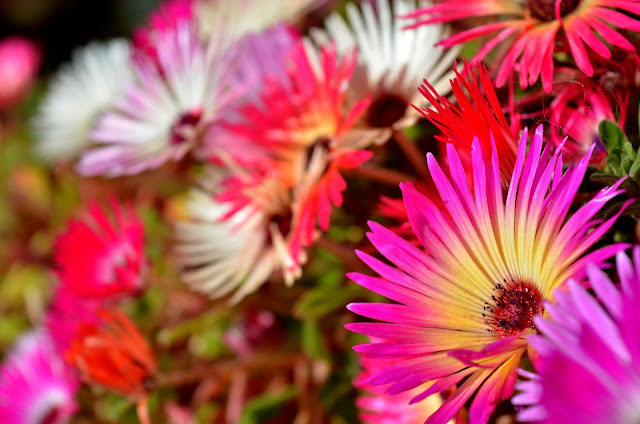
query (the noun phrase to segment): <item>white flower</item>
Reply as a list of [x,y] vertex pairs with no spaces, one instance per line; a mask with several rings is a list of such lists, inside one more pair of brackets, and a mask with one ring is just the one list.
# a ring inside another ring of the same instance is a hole
[[49,159],[69,159],[75,156],[89,144],[89,132],[99,115],[112,106],[114,99],[122,93],[125,87],[133,78],[130,61],[130,51],[128,43],[122,39],[115,39],[108,42],[93,42],[84,47],[73,52],[72,62],[61,68],[51,81],[49,89],[43,99],[33,123],[37,139],[36,152],[42,157]]
[[449,35],[449,28],[440,24],[425,25],[416,29],[406,30],[402,29],[415,21],[401,18],[417,8],[416,0],[396,0],[392,11],[388,0],[377,0],[376,14],[371,3],[363,2],[361,12],[353,2],[346,5],[348,24],[337,12],[330,15],[325,22],[325,30],[311,28],[310,35],[316,43],[321,45],[333,42],[341,53],[349,51],[357,46],[359,52],[358,63],[349,88],[351,96],[355,99],[361,99],[370,93],[373,99],[366,117],[368,126],[401,128],[415,121],[420,115],[408,105],[425,106],[424,98],[417,90],[424,78],[431,83],[439,93],[444,94],[450,90],[449,80],[458,49],[449,49],[445,54],[441,48],[434,45]]
[[230,42],[234,41],[247,34],[260,32],[277,23],[284,22],[292,23],[299,16],[322,5],[327,0],[202,0],[198,0],[194,5],[194,14],[204,37],[208,36],[212,28],[225,28]]
[[289,237],[282,234],[276,223],[271,221],[269,214],[262,210],[257,210],[253,204],[247,205],[229,218],[224,217],[230,211],[230,204],[217,202],[211,194],[201,190],[195,190],[190,193],[188,204],[190,220],[176,223],[176,236],[178,243],[176,250],[177,262],[181,266],[183,281],[193,289],[207,294],[212,298],[218,298],[237,290],[229,301],[236,302],[256,290],[277,270],[282,270],[286,283],[290,286],[301,274],[300,266],[306,259],[303,252],[297,262],[291,255],[288,244]]
[[212,37],[205,43],[201,42],[193,25],[188,22],[184,22],[157,35],[156,48],[157,57],[144,56],[136,62],[135,71],[136,81],[116,103],[114,110],[104,114],[91,133],[91,139],[101,144],[86,152],[78,163],[78,171],[85,176],[103,175],[110,177],[135,174],[157,167],[168,161],[180,159],[199,142],[203,130],[206,124],[216,119],[220,109],[231,96],[227,82],[229,70],[227,56],[220,38]]

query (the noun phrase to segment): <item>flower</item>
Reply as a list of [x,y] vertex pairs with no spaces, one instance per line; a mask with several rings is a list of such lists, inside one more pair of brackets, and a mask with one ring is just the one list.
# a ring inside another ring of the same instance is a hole
[[24,38],[17,36],[11,36],[0,40],[0,80],[3,81],[0,91],[0,111],[10,109],[19,103],[25,96],[28,92],[37,73],[40,62],[41,53],[34,43]]
[[366,335],[393,340],[356,346],[355,350],[372,358],[408,358],[373,375],[365,384],[390,385],[386,393],[404,392],[430,381],[435,383],[412,401],[447,389],[466,379],[426,423],[446,423],[477,390],[470,409],[470,423],[486,423],[497,403],[511,395],[521,357],[527,349],[526,335],[534,330],[533,316],[539,313],[542,300],[550,298],[553,290],[571,276],[579,276],[588,262],[600,263],[628,245],[618,243],[584,254],[612,225],[619,214],[603,222],[592,219],[605,202],[622,192],[618,187],[622,180],[598,193],[564,222],[587,168],[590,152],[576,165],[562,173],[562,152],[551,154],[549,145],[542,147],[542,125],[536,129],[531,145],[527,149],[527,130],[522,136],[513,173],[505,200],[503,195],[497,151],[494,146],[489,160],[481,143],[477,139],[472,146],[473,192],[470,187],[456,150],[451,144],[447,146],[450,176],[446,176],[432,154],[427,155],[429,170],[445,207],[441,209],[407,183],[401,186],[409,220],[424,249],[420,249],[378,224],[371,222],[370,242],[395,266],[390,266],[364,253],[358,256],[382,278],[356,273],[348,274],[355,282],[398,303],[365,303],[348,305],[353,312],[389,323],[350,323],[346,328]]
[[202,33],[205,38],[209,36],[213,29],[225,28],[230,43],[250,33],[258,33],[267,29],[280,22],[292,23],[300,16],[322,5],[327,0],[271,0],[268,4],[260,0],[241,0],[237,1],[217,0],[195,0],[194,13]]
[[[410,404],[410,400],[415,396],[420,394],[424,389],[420,386],[409,391],[393,395],[385,393],[385,387],[369,385],[365,383],[360,386],[360,382],[364,382],[377,372],[386,367],[396,365],[403,359],[394,359],[384,360],[368,358],[364,355],[359,355],[360,363],[362,369],[356,380],[355,384],[359,385],[363,392],[356,400],[356,404],[359,410],[359,420],[366,424],[413,424],[422,422],[442,405],[442,398],[436,393],[420,403]],[[374,341],[383,343],[384,339],[378,339]]]
[[182,280],[192,288],[205,293],[214,298],[222,297],[236,290],[230,302],[237,302],[260,287],[276,270],[281,270],[286,284],[291,285],[301,274],[301,266],[306,260],[305,251],[291,252],[291,209],[287,191],[275,181],[269,180],[253,188],[257,201],[245,204],[234,211],[231,202],[219,202],[212,194],[199,190],[192,191],[187,207],[190,220],[176,223],[176,236],[178,243],[175,249],[177,261],[181,268]]
[[245,139],[266,153],[256,168],[270,179],[274,179],[286,189],[294,191],[291,195],[294,220],[300,224],[294,226],[294,252],[301,246],[307,246],[314,240],[316,221],[324,231],[328,228],[332,207],[342,205],[342,191],[347,187],[340,171],[356,168],[371,157],[371,152],[358,149],[368,144],[367,134],[350,130],[369,104],[369,99],[361,99],[347,113],[343,111],[345,90],[356,63],[356,52],[339,57],[334,46],[324,46],[318,50],[311,48],[305,49],[301,41],[295,47],[287,59],[288,67],[287,78],[283,80],[266,79],[260,104],[248,104],[240,110],[247,121],[228,127],[237,137]]
[[91,218],[86,220],[71,220],[68,225],[68,230],[56,239],[55,252],[58,276],[64,288],[79,297],[88,297],[100,300],[110,297],[115,298],[134,294],[142,289],[147,265],[144,250],[144,234],[142,224],[130,205],[124,209],[116,202],[112,200],[111,207],[116,222],[109,220],[103,211],[95,203],[90,206]]
[[519,122],[515,119],[510,123],[505,116],[488,73],[484,65],[479,64],[474,67],[468,67],[462,75],[455,69],[456,78],[450,81],[457,105],[439,94],[435,88],[425,80],[419,91],[433,106],[427,109],[417,110],[443,132],[444,136],[435,136],[441,141],[463,147],[462,152],[464,156],[468,158],[473,141],[477,139],[485,151],[489,151],[495,143],[500,164],[501,179],[505,182],[509,182],[516,160],[516,154],[518,150],[516,138],[520,130]]
[[207,159],[228,164],[229,158],[238,164],[245,165],[261,161],[264,157],[265,152],[250,141],[239,137],[227,128],[228,124],[237,125],[247,121],[241,109],[245,104],[256,104],[261,100],[254,94],[261,92],[266,80],[286,81],[287,75],[287,57],[301,40],[300,34],[291,25],[279,24],[259,33],[250,33],[235,42],[230,49],[233,59],[234,67],[229,78],[232,85],[243,88],[243,93],[230,101],[228,105],[221,113],[221,118],[219,122],[215,122],[208,126],[203,137],[203,144],[197,153]]
[[633,248],[633,264],[622,251],[617,254],[616,262],[620,285],[615,285],[602,270],[592,264],[586,269],[590,285],[596,294],[597,300],[582,284],[570,279],[566,290],[556,290],[554,303],[544,304],[549,315],[535,317],[534,322],[541,334],[530,336],[528,340],[540,357],[534,364],[538,374],[523,372],[532,379],[518,383],[515,387],[523,392],[513,397],[513,404],[529,406],[518,414],[518,419],[529,422],[590,424],[603,423],[635,423],[640,417],[640,346],[638,342],[638,332],[640,300],[640,247]]
[[52,347],[48,334],[44,329],[38,329],[21,335],[6,357],[0,373],[0,422],[15,424],[64,424],[77,411],[77,405],[74,399],[79,383]]
[[136,81],[114,105],[114,109],[102,115],[90,135],[92,140],[99,144],[84,153],[77,167],[78,172],[85,176],[104,175],[110,177],[135,174],[158,167],[166,162],[179,160],[200,143],[202,132],[207,123],[216,120],[220,110],[234,93],[227,85],[228,61],[221,33],[216,33],[205,43],[200,43],[194,23],[182,22],[175,27],[156,34],[157,59],[152,57],[141,57],[134,65]]
[[392,12],[389,0],[377,0],[376,13],[372,3],[367,2],[363,3],[361,13],[353,2],[346,5],[349,24],[336,11],[325,20],[325,30],[311,28],[310,33],[313,39],[320,45],[334,43],[341,54],[352,51],[355,47],[359,49],[358,61],[348,92],[349,97],[357,101],[371,94],[372,102],[365,117],[366,125],[375,128],[390,128],[399,129],[415,122],[419,116],[409,104],[426,106],[425,98],[419,95],[415,89],[425,77],[432,82],[438,93],[445,94],[449,91],[448,80],[451,76],[447,72],[452,66],[459,49],[453,48],[446,55],[435,44],[448,35],[448,28],[442,25],[425,26],[413,31],[403,31],[406,21],[400,18],[416,9],[416,0],[402,0],[394,2]]
[[600,136],[599,127],[600,123],[605,120],[616,122],[622,127],[624,126],[628,97],[619,97],[621,114],[619,119],[616,118],[608,97],[600,88],[592,87],[590,91],[584,91],[584,87],[571,84],[567,84],[556,96],[549,107],[550,113],[549,119],[552,124],[550,141],[556,145],[562,144],[565,137],[569,139],[563,145],[569,160],[574,160],[583,156],[591,145],[595,145],[594,153],[591,158],[592,164],[603,164],[607,154],[606,146]]
[[82,297],[78,297],[75,293],[64,284],[59,284],[56,288],[53,300],[50,305],[46,313],[45,320],[45,325],[48,330],[51,339],[58,353],[62,356],[69,348],[73,340],[77,338],[83,325],[99,323],[99,318],[97,312],[106,302],[102,299]]
[[34,129],[37,137],[36,152],[41,156],[48,159],[69,159],[75,156],[90,143],[90,130],[94,125],[99,115],[111,107],[113,102],[124,90],[133,77],[130,61],[130,51],[128,43],[122,39],[115,39],[107,42],[93,42],[84,47],[73,52],[71,63],[61,68],[51,81],[49,88],[42,101],[33,122]]
[[438,0],[435,4],[426,6],[406,16],[421,20],[408,26],[413,27],[434,23],[449,22],[472,17],[494,17],[494,21],[465,30],[446,39],[440,44],[447,48],[490,34],[498,33],[478,51],[473,60],[481,60],[492,50],[506,39],[510,39],[508,47],[497,61],[500,65],[496,80],[497,87],[504,85],[516,65],[520,75],[519,80],[522,88],[533,85],[540,76],[546,93],[551,91],[554,73],[554,53],[564,52],[574,59],[578,67],[587,75],[593,75],[593,68],[585,46],[605,59],[611,59],[611,52],[602,39],[613,45],[634,53],[635,48],[615,27],[640,32],[640,22],[622,12],[637,14],[639,10],[636,2],[623,0],[571,0],[557,1],[553,0],[531,1],[499,0],[472,0],[468,2],[460,2],[456,0]]
[[142,396],[149,390],[154,387],[154,376],[157,371],[157,364],[151,348],[140,334],[136,327],[123,313],[116,309],[100,309],[98,313],[101,322],[94,324],[83,323],[78,337],[73,342],[65,354],[65,359],[71,364],[77,368],[82,379],[88,382],[102,385],[126,395],[135,395]]

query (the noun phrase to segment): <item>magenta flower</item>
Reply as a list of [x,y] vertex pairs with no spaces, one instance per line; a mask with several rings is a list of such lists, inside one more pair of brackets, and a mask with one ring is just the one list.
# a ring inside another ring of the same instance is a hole
[[428,154],[428,167],[445,207],[440,207],[408,184],[401,185],[410,224],[425,250],[417,247],[376,223],[371,223],[370,241],[394,266],[389,265],[362,252],[357,253],[380,277],[354,273],[348,276],[361,285],[398,303],[365,303],[348,305],[353,312],[385,323],[351,323],[346,327],[352,331],[392,341],[355,346],[355,350],[374,359],[410,358],[374,374],[365,384],[389,386],[387,393],[398,393],[413,389],[429,381],[435,381],[431,387],[412,399],[416,401],[461,383],[443,405],[427,419],[427,423],[446,423],[475,392],[470,411],[471,424],[485,423],[497,404],[512,394],[521,357],[527,349],[526,335],[534,331],[533,316],[541,312],[542,300],[551,298],[552,291],[571,276],[581,276],[584,266],[591,262],[600,263],[628,245],[620,243],[585,253],[610,228],[617,216],[603,222],[592,219],[608,200],[622,192],[617,187],[622,181],[597,193],[594,198],[568,218],[569,209],[587,168],[590,152],[576,165],[562,172],[562,151],[551,154],[550,144],[543,147],[541,125],[527,150],[527,130],[522,136],[506,199],[503,195],[497,152],[493,147],[489,160],[479,140],[472,144],[473,190],[469,184],[456,149],[447,145],[449,173],[445,174],[432,154]]
[[113,223],[95,203],[90,206],[91,220],[71,220],[67,232],[58,237],[55,247],[56,251],[57,273],[64,288],[79,297],[89,297],[100,300],[106,297],[117,297],[137,293],[143,286],[147,264],[144,252],[144,234],[142,224],[130,205],[123,209],[114,200],[111,204],[114,219]]
[[[370,358],[364,355],[360,355],[360,364],[362,369],[355,382],[363,392],[356,400],[356,404],[359,410],[359,419],[365,424],[414,424],[422,422],[442,405],[442,397],[437,394],[432,395],[427,399],[421,402],[410,404],[412,398],[420,394],[429,387],[430,383],[405,392],[394,394],[386,393],[386,387],[373,385],[359,382],[365,382],[375,373],[387,367],[399,364],[402,360],[411,358],[396,358],[390,359]],[[384,342],[384,338],[371,341]]]
[[513,398],[513,404],[529,406],[517,415],[520,420],[564,424],[637,423],[640,417],[640,340],[638,333],[640,302],[640,247],[633,248],[633,264],[623,252],[619,252],[616,259],[620,285],[615,285],[600,268],[590,264],[587,269],[590,284],[596,294],[597,299],[575,280],[569,281],[567,290],[555,290],[555,303],[545,302],[548,317],[536,316],[533,321],[542,334],[529,336],[528,340],[540,355],[535,365],[539,375],[523,372],[532,379],[518,384],[515,387],[523,392]]
[[21,336],[7,356],[0,372],[0,422],[10,424],[62,424],[67,422],[77,409],[74,397],[79,385],[77,378],[72,374],[63,361],[57,354],[45,330],[40,329]]
[[41,53],[34,43],[21,37],[16,36],[12,36],[0,40],[0,79],[2,83],[0,86],[0,111],[10,109],[20,102],[28,92],[37,74],[40,61]]

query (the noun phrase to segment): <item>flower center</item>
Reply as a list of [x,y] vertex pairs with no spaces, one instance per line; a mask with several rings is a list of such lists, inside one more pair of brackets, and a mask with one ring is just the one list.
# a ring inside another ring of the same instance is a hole
[[389,127],[404,116],[408,104],[404,99],[399,96],[391,94],[383,94],[374,100],[369,107],[367,117],[367,124],[371,127],[378,128]]
[[[533,17],[543,22],[548,22],[556,19],[555,4],[557,0],[526,0],[526,6]],[[560,14],[562,18],[574,11],[580,3],[580,0],[560,0]]]
[[196,107],[182,114],[176,121],[171,129],[170,141],[172,145],[180,144],[192,137],[195,128],[202,118],[202,107]]
[[533,317],[539,313],[541,296],[537,289],[532,285],[528,283],[518,282],[513,281],[510,285],[504,279],[504,284],[499,283],[493,289],[496,294],[491,296],[491,303],[487,302],[485,303],[483,316],[489,327],[488,331],[493,334],[498,339],[515,335],[529,328],[535,328],[533,321]]

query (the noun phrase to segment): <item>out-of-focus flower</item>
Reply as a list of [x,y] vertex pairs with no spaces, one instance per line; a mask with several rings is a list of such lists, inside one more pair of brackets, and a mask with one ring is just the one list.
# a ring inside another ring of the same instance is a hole
[[[421,402],[410,404],[411,399],[425,391],[422,385],[406,392],[395,394],[387,394],[384,386],[375,386],[364,383],[360,384],[382,369],[398,364],[403,359],[374,359],[360,354],[360,364],[362,369],[354,384],[358,386],[364,393],[357,397],[356,404],[359,409],[359,419],[366,424],[414,424],[423,422],[442,405],[442,399],[440,395],[434,394]],[[377,339],[373,342],[383,342],[383,339]],[[426,383],[427,389],[430,383]]]
[[134,325],[123,313],[116,309],[101,309],[98,313],[100,321],[94,324],[83,323],[78,336],[64,355],[67,361],[78,369],[81,377],[84,381],[101,385],[126,395],[134,395],[141,396],[153,388],[155,375],[157,371],[157,363],[150,347]]
[[144,253],[144,237],[143,226],[130,205],[123,209],[117,202],[111,201],[111,208],[114,218],[112,222],[96,203],[90,206],[91,219],[83,220],[73,220],[69,222],[67,231],[58,237],[55,247],[57,273],[64,288],[79,297],[88,297],[101,300],[135,294],[142,289],[147,265]]
[[99,318],[96,312],[103,306],[103,300],[84,297],[80,298],[64,284],[59,284],[55,292],[53,300],[46,313],[45,324],[48,330],[53,343],[61,356],[68,350],[71,345],[72,341],[78,337],[80,329],[83,324],[93,324],[99,322]]
[[407,183],[401,186],[411,226],[424,247],[423,251],[377,223],[371,223],[370,241],[394,266],[360,252],[360,258],[383,278],[354,273],[348,276],[361,285],[398,303],[365,303],[348,305],[353,312],[388,323],[352,323],[347,326],[351,331],[392,341],[355,346],[356,351],[374,358],[410,358],[374,374],[365,384],[390,385],[387,392],[391,394],[407,391],[433,380],[435,384],[412,400],[417,401],[431,394],[443,391],[466,379],[426,422],[443,423],[451,419],[466,401],[476,392],[470,411],[470,424],[485,423],[497,404],[512,394],[521,357],[527,349],[526,335],[534,331],[533,317],[541,311],[541,300],[551,298],[552,291],[571,276],[580,276],[587,262],[601,263],[628,245],[618,243],[584,254],[611,226],[620,213],[604,222],[592,219],[606,201],[621,193],[616,184],[601,191],[567,220],[569,209],[587,168],[590,152],[574,167],[562,173],[561,151],[550,154],[550,144],[543,149],[541,125],[527,148],[527,130],[523,134],[508,191],[504,200],[497,152],[494,148],[489,159],[481,142],[475,141],[472,147],[473,192],[454,146],[448,144],[449,178],[432,155],[428,155],[429,170],[445,207],[441,209]]
[[173,28],[155,35],[157,58],[144,57],[134,63],[136,81],[114,105],[114,109],[102,115],[90,135],[92,140],[99,144],[83,154],[77,168],[81,174],[87,176],[102,175],[110,177],[134,174],[158,167],[168,161],[180,159],[200,144],[203,130],[207,124],[217,119],[220,111],[235,90],[228,86],[229,63],[222,39],[222,32],[216,34],[204,43],[199,40],[194,24],[183,22]]
[[267,310],[250,310],[239,316],[237,320],[224,333],[223,339],[227,347],[239,355],[248,355],[254,352],[255,350],[269,342],[270,330],[274,329],[276,322],[276,318],[274,314]]
[[28,92],[37,74],[40,62],[41,54],[37,46],[32,42],[24,38],[17,36],[11,36],[0,40],[0,80],[2,83],[0,86],[0,111],[8,110],[20,103]]
[[413,27],[429,24],[455,21],[461,19],[475,17],[490,17],[494,20],[456,34],[440,43],[447,48],[490,34],[495,34],[492,39],[481,47],[473,60],[482,60],[488,53],[505,40],[510,40],[495,63],[501,63],[495,84],[500,87],[506,82],[514,69],[518,69],[521,88],[532,85],[541,77],[545,92],[551,91],[554,74],[554,53],[561,51],[573,58],[580,69],[587,75],[592,75],[594,71],[586,47],[606,59],[611,58],[611,50],[602,40],[631,52],[635,52],[635,46],[618,32],[617,28],[640,32],[640,22],[624,13],[639,14],[640,8],[636,1],[616,0],[566,0],[562,1],[546,0],[527,1],[505,0],[473,0],[466,2],[455,0],[437,0],[432,4],[406,16],[420,19],[415,23],[408,23]]
[[48,335],[45,330],[40,329],[22,335],[17,341],[7,356],[0,372],[0,422],[10,424],[65,424],[78,408],[74,398],[79,382],[52,346]]
[[327,0],[272,0],[267,3],[262,0],[240,0],[236,1],[220,0],[194,0],[194,13],[203,37],[207,38],[214,29],[223,28],[227,34],[229,42],[233,42],[247,34],[260,32],[278,23],[292,23],[301,15],[322,5]]
[[290,53],[300,41],[301,37],[295,28],[281,23],[262,32],[247,34],[230,47],[234,65],[230,77],[230,84],[243,88],[243,94],[231,100],[227,107],[221,111],[221,120],[208,126],[203,137],[203,145],[196,153],[204,158],[224,163],[228,163],[230,157],[236,164],[247,165],[263,159],[265,152],[253,143],[243,138],[239,138],[235,133],[227,128],[228,124],[237,125],[247,120],[246,116],[242,113],[241,107],[249,103],[260,102],[260,98],[254,94],[261,92],[266,80],[286,81],[288,64],[287,59]]
[[633,249],[633,264],[623,252],[618,253],[616,262],[620,285],[615,285],[596,265],[589,265],[587,272],[590,284],[595,292],[597,299],[575,280],[569,281],[567,290],[555,290],[556,303],[544,303],[549,317],[536,316],[534,322],[541,334],[530,336],[528,340],[540,357],[534,364],[539,374],[522,373],[532,379],[517,384],[516,388],[524,392],[513,397],[513,404],[528,406],[519,413],[518,419],[528,422],[539,421],[552,424],[636,423],[640,417],[640,341],[638,337],[640,298],[640,246]]
[[372,102],[364,118],[365,125],[376,128],[389,128],[398,129],[411,124],[421,115],[408,105],[428,106],[426,99],[417,92],[416,88],[424,78],[431,82],[437,92],[444,95],[449,92],[449,80],[454,60],[459,50],[454,48],[444,55],[441,48],[434,45],[448,35],[450,30],[442,25],[423,26],[414,31],[403,31],[408,22],[400,17],[416,10],[416,0],[399,0],[393,2],[393,11],[389,0],[377,0],[375,13],[373,3],[363,2],[361,13],[353,2],[346,5],[348,22],[336,11],[325,20],[325,31],[311,28],[311,36],[318,44],[325,45],[335,43],[340,54],[349,53],[354,49],[358,48],[358,61],[346,96],[354,102],[371,95]]
[[131,68],[129,44],[124,40],[116,39],[108,42],[93,42],[84,47],[73,52],[72,62],[61,68],[51,81],[48,91],[43,99],[33,123],[37,138],[36,152],[41,156],[50,159],[69,159],[75,156],[89,144],[90,137],[89,133],[101,113],[112,107],[115,99],[124,92],[125,87],[131,82],[133,75]]
[[176,223],[176,236],[179,242],[176,248],[177,260],[182,269],[182,279],[193,289],[207,294],[213,298],[222,297],[237,289],[230,301],[236,302],[262,285],[274,271],[281,270],[286,283],[290,285],[301,275],[301,265],[307,260],[304,251],[300,251],[294,256],[291,249],[291,218],[290,199],[286,190],[279,183],[267,180],[261,185],[254,187],[255,200],[229,215],[232,210],[232,203],[216,201],[212,194],[201,191],[193,191],[187,206],[191,220]]
[[158,66],[163,66],[159,63],[157,47],[158,37],[164,34],[176,31],[179,26],[187,24],[193,20],[193,6],[194,0],[168,0],[161,3],[158,7],[150,16],[146,25],[135,30],[132,39],[133,54],[137,61],[146,56],[155,61]]
[[500,164],[500,172],[502,180],[506,183],[510,180],[516,160],[516,155],[518,148],[516,140],[520,129],[519,123],[515,121],[510,124],[503,112],[490,78],[484,65],[480,64],[474,67],[469,67],[461,74],[456,71],[456,78],[451,81],[452,90],[456,100],[457,105],[439,94],[435,88],[425,80],[419,90],[428,100],[432,104],[432,108],[419,110],[422,114],[439,128],[445,136],[435,136],[441,141],[459,146],[463,157],[468,158],[471,154],[471,147],[476,138],[485,151],[489,151],[495,146]]
[[567,84],[556,96],[549,107],[551,127],[551,141],[556,145],[560,145],[566,136],[568,138],[563,147],[568,153],[566,160],[576,160],[584,155],[591,145],[595,145],[591,160],[592,164],[602,164],[607,155],[607,151],[599,132],[599,126],[601,122],[606,120],[616,122],[622,127],[624,126],[628,97],[619,97],[623,103],[619,105],[620,117],[616,118],[608,97],[602,90],[595,88],[587,92],[582,85]]

